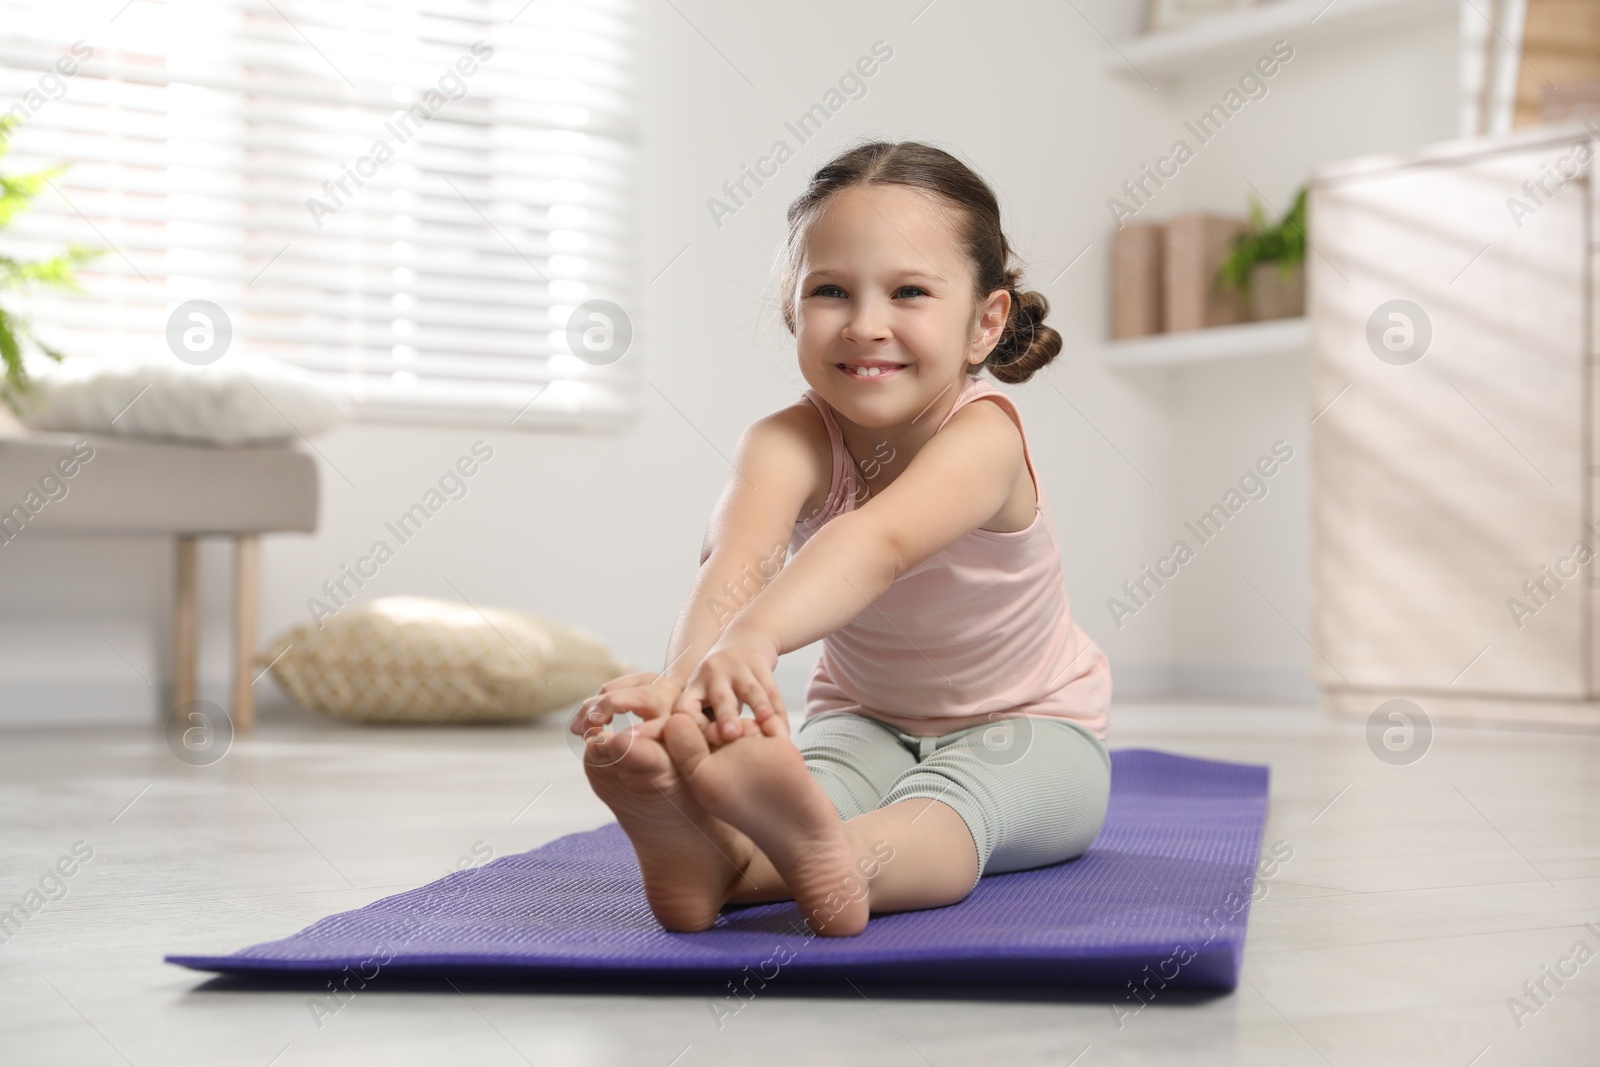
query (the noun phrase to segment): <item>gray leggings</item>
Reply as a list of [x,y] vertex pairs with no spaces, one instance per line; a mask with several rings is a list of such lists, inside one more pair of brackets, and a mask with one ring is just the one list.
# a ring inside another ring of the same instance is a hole
[[1103,824],[1109,796],[1110,760],[1105,744],[1082,726],[1062,718],[1035,716],[1010,717],[941,735],[920,738],[860,713],[828,710],[805,718],[793,737],[809,769],[844,820],[910,798],[932,798],[951,806],[967,824],[977,849],[979,876],[1046,865],[1078,856],[1088,849]]

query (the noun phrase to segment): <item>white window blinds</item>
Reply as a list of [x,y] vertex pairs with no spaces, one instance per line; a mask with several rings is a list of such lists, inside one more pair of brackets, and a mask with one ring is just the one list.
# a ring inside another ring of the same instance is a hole
[[588,429],[626,426],[638,408],[634,360],[568,342],[570,337],[628,338],[628,324],[588,314],[588,300],[636,307],[631,0],[166,0],[87,4],[57,0],[0,0],[0,109],[19,118],[5,172],[70,164],[0,236],[5,255],[46,257],[71,241],[107,249],[80,272],[84,294],[39,290],[24,306],[41,338],[73,358],[165,353],[169,314],[192,299],[221,307],[232,328],[231,350],[270,356],[310,369],[349,390],[367,418],[430,421],[485,420]]

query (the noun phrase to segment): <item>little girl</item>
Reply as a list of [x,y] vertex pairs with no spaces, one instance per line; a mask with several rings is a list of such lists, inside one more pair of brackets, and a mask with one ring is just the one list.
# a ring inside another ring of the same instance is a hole
[[[741,436],[735,468],[708,527],[698,579],[675,624],[664,672],[630,674],[607,683],[577,710],[570,729],[585,736],[585,773],[633,842],[652,913],[668,931],[705,930],[726,903],[795,900],[815,933],[848,936],[864,930],[870,913],[939,907],[963,900],[982,875],[1056,863],[1083,854],[1103,825],[1111,772],[1105,741],[1112,684],[1105,655],[1071,619],[1050,516],[1012,400],[978,375],[985,368],[1003,383],[1023,383],[1061,351],[1061,335],[1041,323],[1049,305],[1039,293],[1020,290],[992,189],[952,155],[921,143],[877,143],[851,149],[822,167],[791,206],[781,299],[807,389],[801,400],[756,422]],[[823,640],[807,693],[806,718],[792,734],[773,672],[780,654]],[[624,711],[642,720],[615,733],[605,727]]]

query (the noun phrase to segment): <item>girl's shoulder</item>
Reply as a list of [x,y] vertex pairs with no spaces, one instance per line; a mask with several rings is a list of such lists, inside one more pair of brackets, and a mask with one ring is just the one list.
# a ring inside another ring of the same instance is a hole
[[752,428],[760,427],[767,435],[784,435],[794,444],[801,445],[821,461],[821,466],[828,467],[831,456],[830,435],[822,414],[812,401],[803,396],[791,404],[775,411],[757,421]]
[[1004,458],[999,460],[1001,477],[1010,479],[1013,487],[1004,505],[978,532],[983,534],[1010,536],[1033,528],[1035,517],[1042,509],[1043,494],[1033,462],[1018,407],[1006,392],[976,379],[977,384],[970,386],[940,428],[943,433],[950,424],[960,424],[963,434],[977,433],[997,443],[1003,441]]
[[1004,391],[979,378],[973,378],[966,384],[956,402],[940,423],[936,432],[943,432],[953,423],[981,427],[1019,445],[1017,459],[1021,460],[1026,449],[1026,438],[1019,409],[1012,398]]
[[822,415],[812,401],[802,398],[759,419],[747,429],[742,449],[757,449],[766,457],[781,454],[783,467],[805,484],[806,498],[798,515],[814,514],[826,502],[831,486],[834,461],[830,436]]

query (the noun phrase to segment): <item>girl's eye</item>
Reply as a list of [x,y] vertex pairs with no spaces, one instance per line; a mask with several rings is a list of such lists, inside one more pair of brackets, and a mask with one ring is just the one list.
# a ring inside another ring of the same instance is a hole
[[[821,285],[813,292],[813,296],[822,296],[836,294],[843,294],[842,288],[836,285]],[[927,295],[926,290],[918,286],[912,285],[905,285],[895,291],[896,297],[909,291],[916,294]]]

